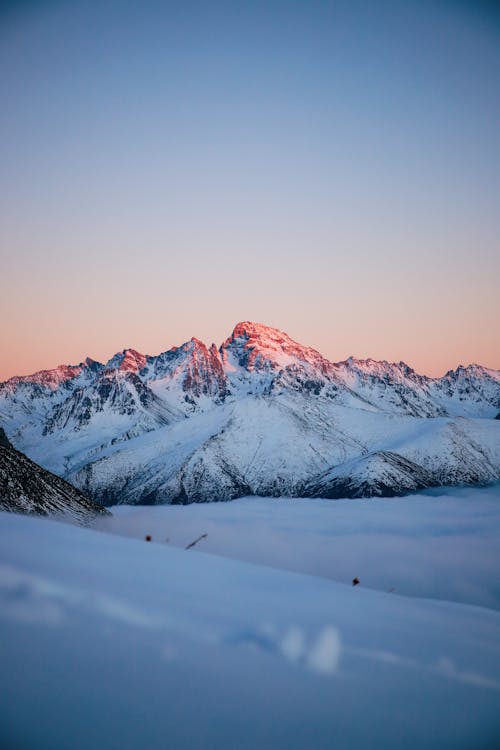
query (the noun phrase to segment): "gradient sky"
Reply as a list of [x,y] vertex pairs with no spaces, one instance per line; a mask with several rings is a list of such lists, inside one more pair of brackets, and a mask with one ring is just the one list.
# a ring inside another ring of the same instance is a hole
[[82,360],[87,355],[102,361],[127,346],[154,355],[193,336],[220,344],[237,321],[250,319],[278,327],[336,361],[351,355],[402,361],[431,376],[472,361],[500,369],[500,20],[493,3],[342,0],[195,2],[110,1],[44,2],[1,3],[0,20],[0,378]]

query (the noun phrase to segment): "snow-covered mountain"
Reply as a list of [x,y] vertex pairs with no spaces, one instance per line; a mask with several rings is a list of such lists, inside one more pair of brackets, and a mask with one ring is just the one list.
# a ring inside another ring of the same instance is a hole
[[487,482],[500,478],[500,387],[500,372],[475,365],[461,366],[438,379],[420,375],[405,364],[353,359],[333,364],[315,350],[295,342],[286,333],[257,323],[241,322],[218,349],[213,343],[209,348],[196,338],[154,357],[129,349],[116,354],[105,365],[88,358],[80,364],[13,378],[0,385],[0,417],[13,444],[43,466],[64,477],[103,503],[149,503],[207,501],[232,498],[245,494],[272,495],[351,496],[394,495],[433,485]]
[[80,523],[92,520],[99,515],[110,515],[99,504],[95,503],[78,490],[59,477],[52,474],[32,461],[23,454],[14,449],[6,437],[4,430],[0,427],[0,510],[25,514],[46,515],[57,515]]

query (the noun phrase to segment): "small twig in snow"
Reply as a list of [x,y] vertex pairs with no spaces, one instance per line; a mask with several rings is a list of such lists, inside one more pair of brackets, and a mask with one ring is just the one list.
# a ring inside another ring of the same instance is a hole
[[195,546],[198,542],[207,537],[207,533],[204,533],[192,542],[185,547],[186,550],[191,548]]

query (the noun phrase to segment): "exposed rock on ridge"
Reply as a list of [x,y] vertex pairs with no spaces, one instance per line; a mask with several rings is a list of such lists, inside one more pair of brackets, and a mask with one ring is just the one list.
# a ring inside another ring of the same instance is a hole
[[247,321],[238,324],[220,347],[208,346],[196,338],[154,357],[127,348],[103,364],[87,359],[78,366],[65,366],[0,383],[0,415],[14,444],[51,471],[65,477],[104,503],[188,502],[227,499],[243,494],[280,495],[316,494],[328,497],[401,493],[436,484],[488,482],[500,477],[500,420],[495,419],[500,410],[500,372],[476,365],[462,366],[440,378],[421,376],[406,364],[353,359],[333,364],[312,348],[296,343],[283,331]]

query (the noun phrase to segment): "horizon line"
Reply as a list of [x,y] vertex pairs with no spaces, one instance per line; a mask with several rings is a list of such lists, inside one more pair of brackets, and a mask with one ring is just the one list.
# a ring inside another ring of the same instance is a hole
[[104,362],[88,355],[77,363],[60,363],[52,367],[38,369],[25,374],[14,374],[3,380],[0,380],[1,385],[17,379],[26,380],[42,373],[50,373],[64,367],[75,368],[84,366],[88,361],[96,363],[105,367],[115,356],[129,352],[134,352],[148,358],[156,358],[168,352],[181,348],[193,340],[201,344],[208,350],[214,345],[219,352],[226,342],[233,336],[236,329],[245,325],[253,326],[273,331],[284,335],[294,343],[305,349],[311,349],[332,365],[342,365],[352,360],[362,363],[372,362],[378,364],[393,366],[399,366],[403,365],[419,376],[431,380],[440,380],[448,374],[459,370],[475,367],[494,372],[500,372],[500,368],[489,367],[476,362],[470,362],[466,365],[460,363],[453,368],[449,368],[440,376],[431,376],[417,370],[403,360],[395,361],[384,359],[375,359],[371,357],[358,357],[351,355],[344,359],[336,360],[329,359],[318,350],[306,344],[301,343],[290,337],[286,331],[260,322],[245,320],[235,324],[230,335],[218,346],[213,342],[209,345],[197,337],[193,336],[177,345],[173,345],[155,354],[147,354],[134,347],[127,347],[117,350]]

